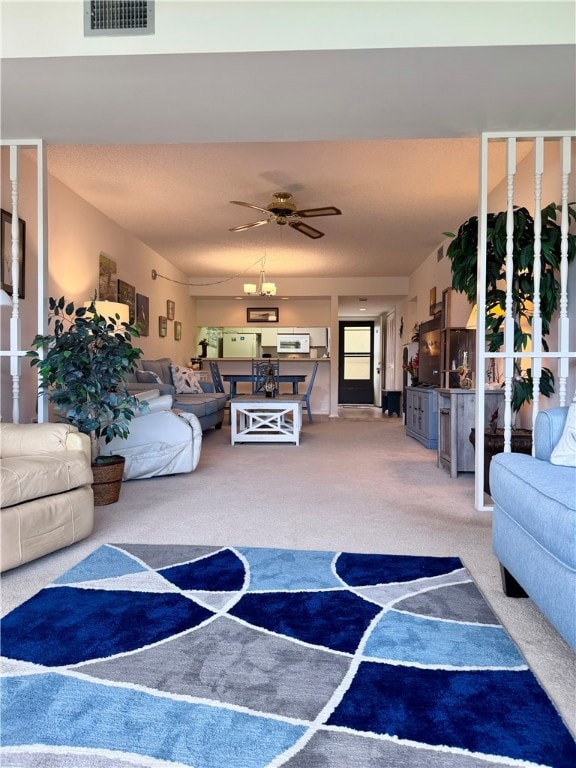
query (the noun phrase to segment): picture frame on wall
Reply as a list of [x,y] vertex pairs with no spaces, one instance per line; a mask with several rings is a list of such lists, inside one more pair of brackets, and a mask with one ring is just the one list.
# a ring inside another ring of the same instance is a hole
[[116,277],[117,270],[117,266],[115,261],[104,253],[100,251],[99,258],[99,283],[98,298],[102,301],[110,301],[117,302],[117,297],[118,289]]
[[149,297],[136,293],[136,322],[139,327],[140,336],[149,336]]
[[120,279],[117,282],[118,296],[117,301],[121,303],[129,305],[129,322],[132,326],[136,319],[136,292],[135,287]]
[[[1,287],[8,295],[13,296],[12,271],[12,213],[1,209],[1,241],[0,245],[1,251]],[[18,234],[19,240],[19,257],[18,296],[21,300],[25,298],[25,221],[19,218],[18,220],[19,228]]]
[[176,341],[180,341],[182,336],[182,323],[179,321],[175,321],[174,324],[174,338]]
[[247,308],[247,323],[279,323],[279,312],[278,308]]
[[432,317],[435,313],[435,309],[437,301],[437,296],[436,287],[430,288],[429,301],[429,313]]
[[170,320],[174,320],[175,316],[175,302],[171,300],[167,300],[167,319]]
[[167,335],[167,323],[168,321],[166,316],[159,316],[159,336],[162,337],[166,337]]

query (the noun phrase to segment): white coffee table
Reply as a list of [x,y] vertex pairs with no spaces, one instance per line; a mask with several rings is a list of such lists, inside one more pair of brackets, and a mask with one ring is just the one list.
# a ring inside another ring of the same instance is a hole
[[234,397],[230,402],[231,414],[231,443],[266,442],[286,442],[298,445],[302,423],[302,401],[289,395],[281,395],[274,398],[267,398],[263,396],[247,396]]

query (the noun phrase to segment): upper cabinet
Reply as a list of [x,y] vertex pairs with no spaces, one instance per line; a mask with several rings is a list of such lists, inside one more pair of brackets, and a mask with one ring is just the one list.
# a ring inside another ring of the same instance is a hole
[[303,328],[298,330],[299,333],[310,333],[310,347],[328,347],[328,329],[325,327],[311,327],[309,328]]
[[278,331],[277,328],[267,327],[263,327],[260,329],[261,335],[261,343],[262,347],[276,347],[277,341],[277,335]]

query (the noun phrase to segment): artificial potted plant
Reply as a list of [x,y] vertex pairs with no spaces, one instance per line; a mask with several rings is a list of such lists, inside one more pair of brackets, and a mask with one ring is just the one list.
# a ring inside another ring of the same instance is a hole
[[402,368],[407,372],[410,377],[411,381],[411,386],[417,386],[418,382],[419,359],[419,355],[418,350],[415,355],[409,359],[408,363],[403,365]]
[[[514,348],[518,351],[525,350],[531,338],[530,331],[534,293],[534,219],[525,207],[515,207],[513,213],[513,241],[514,273],[512,277],[512,310],[514,318]],[[485,321],[487,350],[496,353],[504,344],[504,324],[507,233],[506,229],[507,211],[487,214],[486,281],[486,317]],[[541,211],[541,254],[540,313],[542,320],[542,347],[548,351],[546,337],[550,331],[550,323],[559,306],[560,284],[558,279],[561,257],[561,228],[555,219],[562,208],[553,202]],[[465,293],[470,303],[474,306],[477,296],[478,217],[473,215],[459,227],[457,234],[444,232],[445,236],[453,238],[445,252],[451,261],[452,286],[456,291]],[[512,409],[516,414],[523,405],[531,402],[533,397],[532,368],[523,369],[518,358],[513,365],[515,369],[512,388]],[[554,391],[554,376],[551,370],[543,366],[539,386],[540,393],[548,398]],[[576,254],[576,234],[568,233],[567,261],[572,261]],[[574,203],[569,203],[568,208],[569,221],[576,222]]]
[[48,326],[52,325],[51,331],[45,335],[37,335],[32,342],[34,349],[28,352],[32,366],[38,366],[41,391],[46,392],[57,416],[76,426],[80,431],[89,435],[91,439],[94,480],[95,504],[107,504],[117,500],[120,490],[124,461],[124,456],[99,456],[99,446],[101,438],[107,443],[117,436],[127,438],[129,431],[129,423],[139,405],[138,399],[128,394],[123,386],[124,377],[134,370],[136,360],[140,358],[142,350],[132,345],[132,338],[139,335],[137,328],[120,320],[119,316],[106,318],[100,315],[93,300],[89,306],[76,307],[63,297],[49,300]]
[[[531,338],[532,311],[534,295],[534,219],[525,207],[516,207],[513,212],[513,243],[512,310],[514,321],[514,348],[518,351],[526,349]],[[487,351],[497,352],[504,344],[506,256],[507,240],[506,224],[507,211],[487,214],[486,277],[486,307],[485,328]],[[542,322],[542,345],[544,350],[549,350],[546,338],[550,331],[550,323],[559,306],[560,286],[558,278],[561,256],[561,228],[555,219],[562,208],[552,202],[541,211],[541,256],[540,311]],[[459,227],[457,234],[445,232],[445,236],[454,238],[445,252],[451,261],[452,288],[465,294],[473,306],[477,299],[478,218],[474,215]],[[515,418],[523,405],[531,402],[533,398],[532,368],[522,369],[521,360],[515,359],[512,386],[512,411]],[[484,490],[489,494],[489,466],[492,456],[503,450],[504,437],[496,427],[497,413],[492,415],[491,424],[485,435],[484,450]],[[514,430],[511,441],[512,451],[531,454],[532,440],[531,430]],[[538,391],[548,398],[554,391],[554,376],[551,370],[543,366]],[[576,235],[568,234],[567,260],[572,261],[576,253]],[[568,207],[569,220],[576,221],[576,211],[571,203]],[[470,442],[475,445],[475,430],[471,429]]]

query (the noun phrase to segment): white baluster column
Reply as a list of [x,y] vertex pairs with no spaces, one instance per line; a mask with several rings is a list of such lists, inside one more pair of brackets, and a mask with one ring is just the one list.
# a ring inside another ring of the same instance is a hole
[[562,167],[561,190],[561,250],[560,273],[560,293],[558,331],[558,348],[560,355],[558,370],[559,385],[558,390],[560,406],[565,406],[567,397],[566,385],[569,369],[569,358],[566,356],[569,350],[569,326],[567,289],[568,279],[568,233],[569,227],[568,202],[568,191],[571,168],[571,140],[570,136],[564,136],[561,141],[561,161]]
[[[534,261],[533,271],[534,289],[532,327],[532,351],[535,355],[532,359],[533,393],[533,401],[532,424],[534,425],[539,409],[539,400],[540,382],[542,370],[542,359],[540,355],[542,346],[541,296],[540,292],[541,284],[541,243],[542,221],[541,211],[542,201],[542,176],[544,168],[544,138],[540,136],[535,139],[534,150],[535,161],[534,174]],[[534,445],[532,450],[534,454]]]
[[20,313],[19,302],[20,264],[19,260],[20,246],[18,207],[18,192],[19,150],[17,146],[10,146],[10,178],[12,211],[11,234],[11,275],[13,291],[12,296],[12,313],[10,321],[10,372],[12,380],[12,415],[13,423],[19,423],[20,417],[20,372],[21,368],[20,359],[17,353],[20,349]]
[[514,319],[512,289],[512,278],[514,267],[513,247],[514,243],[514,184],[516,169],[516,138],[508,138],[507,143],[507,206],[506,229],[506,286],[504,332],[504,348],[506,355],[504,362],[505,392],[504,435],[504,452],[510,452],[511,448],[513,379],[515,370],[514,345]]

